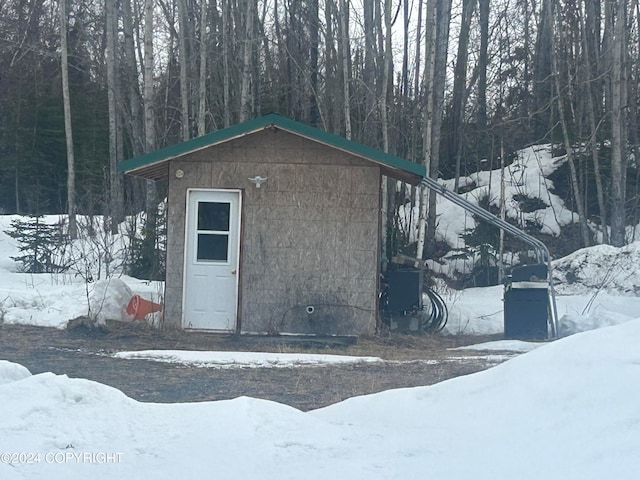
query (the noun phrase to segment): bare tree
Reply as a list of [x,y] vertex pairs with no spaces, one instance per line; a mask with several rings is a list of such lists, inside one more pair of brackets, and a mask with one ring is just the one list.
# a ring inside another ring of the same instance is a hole
[[119,133],[118,109],[117,111],[119,89],[116,78],[116,9],[114,0],[105,0],[106,26],[106,56],[108,105],[109,125],[109,177],[110,199],[109,209],[111,220],[111,230],[116,233],[120,222],[124,220],[122,177],[118,172],[119,152],[118,131]]
[[421,48],[422,17],[423,9],[423,0],[418,0],[418,15],[416,23],[416,46],[415,55],[414,88],[413,96],[416,98],[419,96],[420,86],[420,78]]
[[[435,50],[433,94],[433,103],[434,113],[432,117],[432,130],[430,170],[428,174],[434,179],[438,177],[440,165],[440,155],[441,133],[443,119],[447,58],[452,2],[451,0],[439,0],[436,12],[436,29],[437,29]],[[436,208],[436,195],[432,192],[429,197],[429,205],[427,221],[427,231],[428,251],[432,252],[435,244],[437,215]]]
[[[383,71],[382,93],[380,99],[380,112],[382,128],[383,148],[384,152],[389,152],[389,139],[388,104],[387,100],[389,87],[392,81],[393,67],[392,49],[391,0],[385,0],[384,9],[385,37],[385,45]],[[382,210],[381,214],[382,220],[382,238],[386,239],[387,230],[390,214],[390,197],[393,196],[395,183],[393,183],[386,177],[382,177]],[[385,259],[387,255],[386,243],[383,239],[382,252],[382,258]]]
[[318,84],[319,68],[318,61],[319,39],[319,4],[318,0],[310,0],[310,12],[311,16],[309,25],[310,33],[310,76],[309,113],[309,121],[312,126],[316,126],[319,118],[318,95]]
[[[154,0],[145,0],[144,29],[144,100],[145,120],[144,124],[145,136],[145,151],[150,152],[156,149],[155,115],[154,100],[154,64],[153,41],[153,26]],[[146,208],[147,212],[155,212],[156,206],[156,188],[154,180],[148,180],[146,192]]]
[[553,29],[553,17],[552,13],[553,4],[553,0],[542,0],[540,19],[538,24],[535,51],[533,58],[534,62],[534,81],[532,90],[535,114],[534,119],[534,134],[537,140],[545,138],[550,128],[551,119],[550,110],[550,106],[552,103],[552,62],[550,55],[552,51]]
[[489,59],[488,57],[489,37],[489,22],[490,4],[489,0],[479,0],[480,49],[478,63],[478,87],[476,121],[476,129],[478,133],[479,143],[475,146],[479,150],[478,156],[485,159],[488,152],[488,148],[484,139],[486,136],[488,126],[487,111],[487,75]]
[[376,65],[375,58],[376,54],[375,37],[374,8],[373,2],[364,2],[363,7],[364,37],[364,62],[362,74],[362,81],[364,88],[364,103],[365,113],[363,139],[367,142],[371,143],[375,142],[376,131],[374,123],[374,116],[371,114],[376,111]]
[[[426,19],[425,29],[427,37],[425,44],[425,70],[423,78],[424,83],[426,103],[424,108],[423,129],[423,160],[427,175],[431,175],[433,118],[435,114],[434,109],[435,57],[437,36],[436,33],[436,2],[439,0],[427,0]],[[427,218],[430,192],[425,186],[420,190],[419,201],[418,235],[417,242],[417,258],[423,258],[426,238]]]
[[231,123],[231,96],[230,87],[231,79],[229,58],[231,46],[230,44],[229,33],[230,28],[229,21],[230,16],[229,5],[230,0],[222,0],[222,44],[223,66],[223,119],[224,127],[229,127]]
[[604,244],[609,242],[607,215],[607,207],[605,202],[603,182],[598,151],[597,139],[598,127],[596,121],[596,109],[594,103],[594,96],[593,91],[597,86],[597,81],[593,73],[592,64],[598,64],[593,60],[594,50],[594,42],[589,39],[590,36],[583,17],[581,15],[582,45],[584,60],[583,65],[585,70],[587,91],[586,100],[587,117],[590,131],[589,142],[589,146],[591,151],[598,204],[600,215],[600,221],[602,237]]
[[351,139],[352,135],[350,99],[350,66],[349,43],[349,15],[348,0],[340,0],[340,31],[339,42],[343,76],[343,107],[345,131],[345,135],[347,139]]
[[131,0],[121,0],[124,44],[124,62],[125,80],[127,87],[128,102],[124,107],[127,111],[124,118],[128,120],[127,124],[131,141],[133,153],[135,156],[142,154],[145,150],[145,143],[143,115],[141,111],[142,103],[142,98],[140,93],[138,69],[136,58],[133,24],[133,12],[131,6]]
[[245,28],[243,46],[243,55],[240,100],[240,122],[244,121],[250,118],[252,108],[251,95],[251,64],[253,47],[254,27],[255,23],[254,19],[256,4],[256,0],[247,0],[247,4],[245,22]]
[[457,192],[460,173],[462,156],[463,136],[464,110],[466,83],[466,78],[468,59],[469,36],[472,16],[476,0],[463,0],[463,5],[459,38],[455,69],[453,90],[452,107],[452,120],[450,150],[454,154],[455,164],[454,191]]
[[200,35],[199,52],[200,56],[199,67],[198,98],[197,134],[200,136],[206,134],[206,116],[207,68],[208,39],[207,32],[207,0],[201,0],[200,21]]
[[75,167],[73,137],[72,129],[69,84],[68,51],[67,38],[67,13],[66,0],[61,0],[59,7],[60,32],[61,48],[61,68],[65,131],[67,155],[67,205],[69,221],[69,236],[74,240],[77,236],[77,229],[75,187]]
[[625,243],[625,208],[626,186],[626,174],[627,162],[625,149],[626,143],[625,127],[626,121],[625,115],[626,103],[626,83],[625,74],[627,43],[626,24],[627,0],[616,3],[615,10],[613,33],[613,40],[611,46],[610,60],[611,72],[611,141],[612,148],[611,169],[611,244],[621,248]]
[[[555,97],[563,138],[567,161],[570,167],[570,178],[574,197],[579,216],[580,228],[583,246],[590,246],[590,235],[581,192],[578,180],[577,170],[575,165],[573,148],[569,137],[567,119],[565,114],[564,99],[565,96],[562,90],[558,72],[557,55],[555,43],[555,33],[552,28],[551,39],[551,56],[554,85],[555,87]],[[546,11],[548,15],[552,15],[552,10],[551,8]],[[550,25],[553,25],[553,20],[549,20]]]
[[188,27],[189,26],[186,0],[177,0],[178,12],[178,22],[179,26],[178,33],[178,46],[180,58],[179,60],[180,70],[180,89],[181,111],[181,126],[182,140],[186,141],[190,139],[190,134],[189,87],[189,74],[188,72],[190,52],[188,46],[188,39],[191,34]]

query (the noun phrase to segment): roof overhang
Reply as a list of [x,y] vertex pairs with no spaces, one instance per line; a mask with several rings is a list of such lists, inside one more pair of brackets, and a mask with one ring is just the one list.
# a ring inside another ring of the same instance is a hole
[[378,149],[357,143],[340,136],[326,132],[317,128],[308,126],[277,114],[271,114],[261,117],[155,151],[121,162],[118,171],[150,179],[159,179],[168,176],[168,165],[170,160],[268,129],[282,130],[290,133],[344,152],[367,161],[377,164],[384,175],[415,185],[419,183],[425,175],[425,167],[402,158],[389,154]]

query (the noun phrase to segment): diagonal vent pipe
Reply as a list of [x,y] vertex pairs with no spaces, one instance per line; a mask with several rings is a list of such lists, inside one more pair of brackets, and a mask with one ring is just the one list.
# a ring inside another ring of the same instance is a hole
[[477,205],[470,202],[461,196],[443,186],[433,179],[429,177],[423,177],[420,183],[420,187],[425,187],[438,194],[455,204],[488,222],[492,225],[518,238],[532,247],[536,254],[537,262],[547,264],[549,291],[549,299],[551,307],[551,333],[554,338],[558,338],[558,324],[556,300],[552,274],[552,265],[549,251],[545,244],[541,241],[518,228],[504,221],[487,210]]

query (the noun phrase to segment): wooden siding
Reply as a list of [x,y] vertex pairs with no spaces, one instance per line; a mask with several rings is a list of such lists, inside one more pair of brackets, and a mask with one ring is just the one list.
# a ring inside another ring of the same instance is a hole
[[[374,332],[376,323],[379,252],[379,209],[380,169],[376,165],[327,146],[279,130],[266,130],[171,160],[169,170],[169,222],[165,316],[167,325],[181,327],[184,254],[186,194],[189,188],[243,189],[242,237],[240,273],[240,319],[242,332],[318,334],[369,334]],[[248,179],[258,175],[269,179],[257,189]],[[177,179],[174,172],[179,169],[184,170],[184,178]],[[314,306],[314,313],[307,313],[307,306]]]

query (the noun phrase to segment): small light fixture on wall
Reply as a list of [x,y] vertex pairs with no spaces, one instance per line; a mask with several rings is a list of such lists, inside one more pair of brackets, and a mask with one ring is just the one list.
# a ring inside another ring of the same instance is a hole
[[254,176],[256,177],[249,178],[248,177],[249,181],[255,184],[256,188],[260,188],[262,184],[266,182],[268,178],[269,177],[263,177],[259,175]]
[[184,171],[181,169],[177,169],[175,172],[175,177],[178,179],[180,179],[184,177]]

